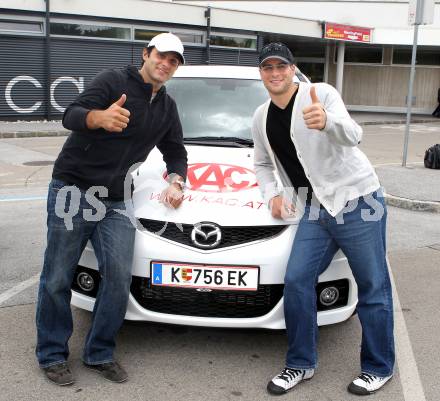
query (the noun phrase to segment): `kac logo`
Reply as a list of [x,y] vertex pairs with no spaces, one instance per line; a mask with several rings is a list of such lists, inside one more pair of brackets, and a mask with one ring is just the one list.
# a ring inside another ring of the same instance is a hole
[[194,163],[188,165],[187,179],[188,183],[188,188],[195,191],[210,192],[235,192],[253,188],[257,186],[256,178],[254,171],[241,166],[213,163]]

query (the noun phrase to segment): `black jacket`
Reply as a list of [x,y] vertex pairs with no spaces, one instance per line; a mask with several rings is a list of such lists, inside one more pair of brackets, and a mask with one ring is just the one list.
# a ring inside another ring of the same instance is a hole
[[[127,172],[134,163],[143,162],[156,145],[163,155],[168,174],[176,173],[185,178],[187,169],[187,153],[184,147],[182,129],[175,102],[167,93],[164,85],[158,92],[151,103],[152,85],[144,82],[137,69],[133,65],[122,69],[109,69],[98,74],[91,83],[66,110],[63,117],[63,126],[72,131],[54,165],[53,177],[78,186],[84,190],[92,186],[104,186],[108,188],[110,200],[122,200],[124,196],[123,184]],[[105,109],[120,98],[125,92],[127,99],[123,107],[130,111],[130,121],[127,128],[121,133],[108,132],[103,129],[91,130],[86,127],[86,115],[92,109]]]

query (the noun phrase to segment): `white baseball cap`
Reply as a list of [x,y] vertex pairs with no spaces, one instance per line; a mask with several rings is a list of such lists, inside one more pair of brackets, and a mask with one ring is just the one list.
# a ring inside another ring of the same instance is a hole
[[152,38],[150,42],[148,43],[147,47],[154,47],[160,52],[174,52],[178,54],[180,58],[181,63],[184,64],[185,60],[183,55],[184,49],[183,45],[180,39],[175,35],[169,32],[167,33],[161,33]]

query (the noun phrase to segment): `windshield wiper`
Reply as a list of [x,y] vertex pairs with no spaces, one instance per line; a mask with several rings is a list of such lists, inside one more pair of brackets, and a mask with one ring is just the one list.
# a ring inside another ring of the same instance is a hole
[[253,146],[253,140],[251,139],[239,137],[217,136],[201,136],[199,137],[185,137],[183,142],[188,142],[194,144],[205,144],[209,143],[215,146],[228,146],[251,147]]

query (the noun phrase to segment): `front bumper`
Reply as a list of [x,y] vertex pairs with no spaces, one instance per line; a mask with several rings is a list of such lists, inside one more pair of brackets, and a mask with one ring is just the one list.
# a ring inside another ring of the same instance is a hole
[[[281,329],[285,328],[282,294],[285,268],[290,251],[290,246],[285,246],[281,249],[279,244],[291,244],[296,227],[291,226],[276,238],[217,251],[206,251],[176,244],[146,232],[138,231],[136,236],[134,258],[132,273],[133,279],[125,318],[129,320],[158,322],[172,324],[215,327]],[[258,293],[238,294],[231,291],[217,291],[209,293],[198,293],[194,290],[182,289],[152,288],[149,280],[151,260],[168,260],[190,263],[215,264],[256,265],[260,266],[260,280]],[[334,324],[348,319],[354,312],[357,300],[357,288],[345,257],[340,251],[328,268],[319,278],[318,291],[327,285],[339,285],[343,296],[339,302],[329,308],[324,308],[318,302],[318,325]],[[72,304],[86,310],[93,311],[95,298],[74,287],[72,294]],[[97,262],[92,248],[88,245],[80,261],[80,265],[97,273]],[[99,273],[95,279],[99,282]]]

